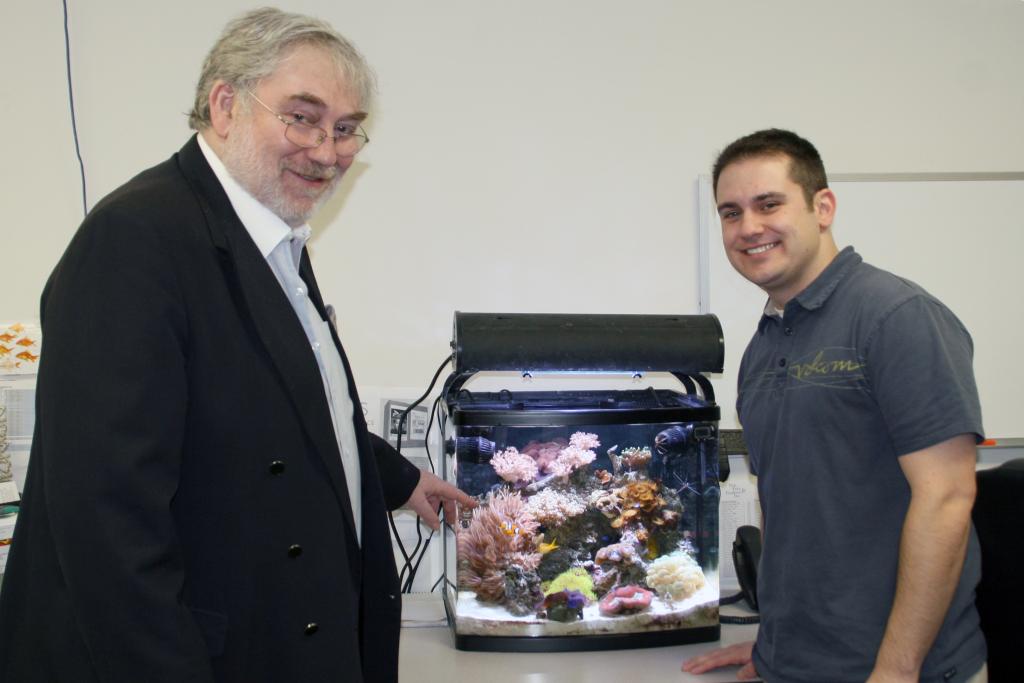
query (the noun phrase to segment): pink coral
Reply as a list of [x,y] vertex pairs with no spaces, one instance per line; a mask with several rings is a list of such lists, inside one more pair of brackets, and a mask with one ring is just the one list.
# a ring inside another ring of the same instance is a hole
[[641,565],[642,561],[638,555],[634,545],[631,543],[622,542],[603,547],[599,549],[595,556],[595,561],[598,565],[609,564],[634,564]]
[[565,438],[558,438],[551,441],[540,442],[540,441],[531,441],[524,446],[521,452],[533,458],[541,471],[546,471],[548,465],[556,459],[563,448],[570,444]]
[[528,455],[521,453],[513,446],[496,453],[491,460],[491,464],[499,476],[512,483],[532,481],[538,473],[538,467],[534,459]]
[[[546,471],[551,474],[562,477],[566,477],[574,471],[589,464],[595,460],[597,454],[592,450],[583,448],[571,442],[570,445],[563,449],[555,460],[549,464]],[[574,438],[582,432],[573,435]]]
[[605,616],[642,611],[650,606],[653,596],[652,592],[634,584],[615,588],[608,592],[599,602],[599,612]]
[[570,444],[582,450],[590,450],[600,446],[600,442],[596,434],[583,432],[575,432],[570,438]]

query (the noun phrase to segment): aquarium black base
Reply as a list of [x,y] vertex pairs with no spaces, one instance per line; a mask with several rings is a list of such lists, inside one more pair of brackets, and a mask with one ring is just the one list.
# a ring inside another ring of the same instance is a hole
[[672,646],[721,640],[720,625],[707,626],[669,630],[619,634],[567,636],[494,636],[457,634],[454,629],[454,615],[446,593],[443,600],[448,621],[451,628],[456,649],[466,651],[497,652],[554,652],[591,651]]

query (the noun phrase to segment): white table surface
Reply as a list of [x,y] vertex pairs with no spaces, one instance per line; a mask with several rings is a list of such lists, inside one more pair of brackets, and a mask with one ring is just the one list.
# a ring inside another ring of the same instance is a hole
[[674,646],[621,650],[544,653],[504,653],[460,651],[455,649],[450,629],[443,620],[444,610],[438,594],[413,594],[403,596],[403,626],[401,638],[399,682],[404,683],[587,683],[599,681],[614,683],[673,682],[716,683],[735,680],[736,666],[698,676],[683,673],[680,667],[686,658],[724,646],[754,639],[757,625],[722,625],[720,641]]

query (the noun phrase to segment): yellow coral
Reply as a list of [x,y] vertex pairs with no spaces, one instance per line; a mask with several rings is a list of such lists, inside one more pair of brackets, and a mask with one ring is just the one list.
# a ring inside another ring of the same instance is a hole
[[544,587],[544,594],[547,595],[565,590],[574,590],[579,592],[586,596],[589,601],[595,601],[597,597],[594,591],[594,584],[590,575],[587,570],[581,567],[573,567],[559,575]]

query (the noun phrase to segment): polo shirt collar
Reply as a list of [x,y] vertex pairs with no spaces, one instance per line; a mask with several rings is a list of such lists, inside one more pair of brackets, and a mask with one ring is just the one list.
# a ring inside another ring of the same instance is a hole
[[[815,280],[792,300],[806,310],[811,311],[821,308],[851,269],[862,262],[862,257],[856,253],[852,246],[848,246],[842,249]],[[765,324],[770,320],[779,318],[769,314],[770,300],[758,324],[758,331],[763,332]]]
[[852,267],[862,262],[862,258],[854,250],[851,245],[843,249],[811,284],[795,297],[795,301],[807,310],[815,310],[821,307],[834,291]]

